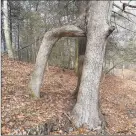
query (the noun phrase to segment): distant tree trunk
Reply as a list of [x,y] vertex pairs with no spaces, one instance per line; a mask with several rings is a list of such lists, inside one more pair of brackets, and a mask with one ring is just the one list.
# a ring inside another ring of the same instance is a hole
[[78,74],[78,42],[76,38],[75,41],[75,64],[74,64],[75,66],[75,70],[74,70],[77,76]]
[[[77,96],[79,89],[81,79],[83,66],[85,52],[86,48],[86,44],[87,38],[85,37],[81,37],[79,38],[78,39],[78,71],[77,72],[78,78],[76,90],[75,89],[73,96],[74,94],[77,98]],[[88,1],[79,1],[78,3],[79,11],[79,15],[83,14],[85,12],[87,5]],[[85,19],[82,25],[86,26],[86,21]]]
[[68,39],[68,43],[69,51],[69,56],[68,65],[68,69],[73,69],[73,65],[72,54],[72,47],[73,49],[72,44],[70,39]]
[[[105,52],[105,48],[107,40],[107,38],[110,33],[110,29],[108,29],[108,24],[106,23],[107,7],[108,1],[90,1],[89,4],[90,7],[88,12],[87,21],[87,45],[86,49],[85,58],[83,69],[79,91],[76,105],[75,106],[72,113],[73,117],[73,122],[75,126],[79,127],[83,126],[90,129],[97,129],[101,128],[101,122],[99,117],[98,96],[99,85],[101,76],[103,60]],[[111,28],[111,33],[114,29],[115,28]]]
[[35,44],[36,43],[32,44],[32,63],[35,63],[35,57],[36,59],[35,54],[35,50],[36,52],[35,48]]
[[13,52],[11,39],[10,35],[10,31],[8,19],[9,19],[8,16],[8,5],[7,0],[4,0],[3,2],[3,6],[4,20],[4,28],[5,40],[8,54],[9,58],[14,58],[14,53]]
[[78,78],[76,90],[75,90],[74,94],[77,98],[77,95],[78,93],[81,80],[82,72],[84,61],[85,52],[86,48],[86,42],[87,38],[85,37],[80,37],[78,40],[78,71],[77,72]]
[[1,43],[3,51],[5,52],[6,50],[5,37],[3,28],[3,24],[1,20]]
[[19,38],[20,32],[20,26],[18,21],[17,27],[17,31],[18,29],[17,34],[17,51],[19,61],[20,59],[20,55],[19,51],[20,47],[20,42]]
[[[9,26],[10,33],[11,45],[12,43],[12,24],[11,11],[11,4],[9,0],[9,16],[8,17],[10,21]],[[12,46],[13,50],[16,48]]]

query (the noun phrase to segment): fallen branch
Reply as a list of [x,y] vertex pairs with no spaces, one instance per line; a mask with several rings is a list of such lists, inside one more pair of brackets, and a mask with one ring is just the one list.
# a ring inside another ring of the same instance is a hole
[[116,64],[105,73],[105,76],[107,74],[113,69],[117,66],[126,61],[122,61]]

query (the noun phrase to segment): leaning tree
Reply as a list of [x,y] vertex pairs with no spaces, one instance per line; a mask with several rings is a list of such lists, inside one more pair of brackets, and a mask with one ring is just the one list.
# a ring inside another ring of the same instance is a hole
[[107,22],[107,12],[109,7],[108,5],[112,2],[108,1],[88,1],[88,5],[85,10],[83,14],[79,17],[77,21],[70,25],[63,26],[59,28],[55,28],[50,31],[46,32],[43,39],[37,56],[36,61],[35,67],[31,77],[30,85],[30,89],[34,92],[35,96],[40,97],[40,93],[39,93],[42,81],[43,80],[44,70],[46,66],[48,58],[53,47],[58,40],[62,37],[85,37],[87,38],[86,49],[83,68],[80,86],[79,88],[77,100],[76,104],[72,112],[72,120],[76,127],[80,127],[83,126],[89,129],[95,129],[100,128],[101,124],[101,121],[99,116],[98,97],[99,92],[98,94],[100,80],[101,76],[103,60],[105,52],[105,48],[107,41],[108,36],[113,32],[114,28],[114,27],[108,25]]

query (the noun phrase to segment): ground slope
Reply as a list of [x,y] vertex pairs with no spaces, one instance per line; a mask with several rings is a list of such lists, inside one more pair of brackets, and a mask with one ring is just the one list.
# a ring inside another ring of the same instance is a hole
[[[76,87],[77,78],[72,70],[67,70],[56,67],[49,67],[49,71],[46,71],[46,78],[44,78],[44,82],[41,91],[41,99],[34,99],[30,93],[27,86],[29,82],[30,76],[34,65],[28,63],[10,60],[5,56],[2,59],[2,134],[28,134],[27,132],[32,128],[38,125],[38,124],[42,124],[48,122],[56,122],[57,125],[53,128],[54,132],[48,133],[47,134],[86,134],[90,133],[86,130],[81,129],[77,130],[73,130],[72,128],[67,129],[67,124],[65,120],[69,120],[69,115],[75,103],[75,98],[70,94]],[[136,134],[136,81],[133,81],[119,78],[114,76],[108,75],[103,79],[100,89],[100,100],[102,112],[104,115],[107,123],[106,130],[109,134]]]

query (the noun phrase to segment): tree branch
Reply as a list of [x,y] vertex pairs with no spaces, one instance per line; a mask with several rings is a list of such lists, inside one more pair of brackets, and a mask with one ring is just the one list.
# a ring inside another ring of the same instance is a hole
[[106,38],[110,36],[111,33],[115,30],[115,26],[110,26],[109,30],[107,31]]
[[123,3],[124,7],[129,6],[127,7],[136,8],[136,5],[132,5],[125,3]]
[[[126,13],[131,15],[135,17],[136,17],[136,15],[131,13],[132,12],[125,11],[124,9],[124,13]],[[113,6],[114,6],[119,9],[122,10],[123,10],[123,9],[114,3],[113,2]]]
[[118,15],[131,22],[136,24],[133,20],[131,20],[128,18],[114,11],[111,11],[114,13]]
[[[131,32],[136,33],[136,32],[126,28],[118,24],[115,24],[118,26]],[[116,22],[110,21],[114,23]]]
[[126,61],[122,61],[116,64],[108,70],[105,74],[106,75],[107,74],[113,69],[117,66],[123,63],[124,62]]
[[63,26],[59,28],[55,28],[52,30],[48,32],[50,33],[51,31],[52,36],[61,38],[62,37],[84,37],[85,36],[85,32],[81,29],[76,26],[72,25],[65,25],[67,26]]
[[46,66],[48,58],[52,49],[52,48],[55,44],[61,37],[66,37],[64,36],[70,37],[74,37],[85,36],[85,32],[83,30],[76,26],[72,25],[66,25],[68,26],[63,26],[59,28],[55,28],[50,31],[46,32],[43,38],[42,42],[40,46],[36,60],[36,62],[34,70],[32,74],[30,83],[29,83],[31,91],[33,91],[34,95],[38,97],[40,97],[39,91],[41,86],[42,81],[44,73],[44,70]]

